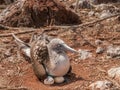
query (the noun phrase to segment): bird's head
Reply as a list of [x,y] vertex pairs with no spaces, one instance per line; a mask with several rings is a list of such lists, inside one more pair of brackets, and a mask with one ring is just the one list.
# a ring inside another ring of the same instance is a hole
[[48,45],[48,49],[49,48],[52,50],[57,51],[55,52],[60,53],[68,51],[75,53],[79,52],[74,49],[68,46],[63,40],[56,38],[54,39],[52,39]]

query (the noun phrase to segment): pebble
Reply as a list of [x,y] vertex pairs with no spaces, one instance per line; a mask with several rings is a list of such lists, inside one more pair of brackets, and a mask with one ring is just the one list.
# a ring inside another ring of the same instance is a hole
[[102,18],[100,19],[108,17],[112,15],[113,14],[108,11],[110,10],[103,10],[99,18]]
[[118,78],[120,81],[120,67],[115,67],[108,70],[108,76],[112,78]]
[[100,54],[104,52],[104,48],[101,47],[97,47],[96,52],[98,54]]
[[[80,8],[85,9],[85,8],[90,9],[94,7],[90,4],[89,0],[79,0],[78,5],[79,10]],[[69,7],[74,8],[75,8],[76,4],[76,2],[74,3]]]
[[103,81],[97,81],[93,83],[89,86],[90,90],[111,90],[109,89],[113,86],[112,82],[105,80]]
[[95,12],[94,11],[90,11],[88,14],[90,17],[95,15]]
[[102,41],[98,39],[95,41],[96,46],[97,45],[98,45],[102,44]]
[[107,56],[111,58],[117,57],[115,58],[120,58],[120,46],[115,46],[111,45],[107,47]]
[[90,51],[86,50],[81,50],[80,48],[79,52],[80,54],[79,55],[79,59],[84,60],[88,58],[92,57],[92,53]]

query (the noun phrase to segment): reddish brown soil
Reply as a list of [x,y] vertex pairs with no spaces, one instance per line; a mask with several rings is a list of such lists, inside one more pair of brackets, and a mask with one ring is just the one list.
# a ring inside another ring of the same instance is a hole
[[[70,61],[71,59],[72,70],[72,74],[65,76],[69,79],[67,81],[61,84],[56,84],[49,86],[42,83],[37,79],[32,69],[32,68],[31,64],[26,61],[19,53],[18,49],[11,36],[7,37],[0,37],[0,78],[4,79],[4,81],[2,85],[0,85],[0,87],[4,90],[8,89],[13,90],[13,89],[18,90],[87,90],[88,86],[93,82],[99,80],[109,80],[105,77],[108,77],[107,72],[110,68],[120,66],[120,60],[112,59],[106,59],[106,51],[102,54],[96,54],[95,51],[96,49],[95,40],[99,39],[103,41],[104,43],[100,46],[105,47],[106,47],[112,44],[119,46],[120,44],[120,30],[119,32],[120,26],[120,21],[117,17],[113,17],[113,18],[99,22],[100,26],[99,28],[98,23],[88,26],[82,28],[78,28],[74,30],[70,29],[65,30],[67,29],[49,30],[47,33],[50,35],[57,35],[54,37],[59,37],[61,38],[72,47],[78,50],[81,49],[85,49],[90,50],[93,54],[92,58],[91,58],[84,60],[80,60],[78,56],[78,55],[73,54],[69,53]],[[89,11],[85,10],[81,10],[79,11],[82,21],[83,19],[83,22],[91,21],[96,19],[96,17],[88,17],[87,12]],[[31,35],[31,33],[25,33],[17,36],[23,40],[23,41],[28,42]],[[13,32],[13,33],[22,31],[27,29],[20,28],[20,30],[0,30],[0,34],[7,34]],[[39,33],[41,32],[41,28],[35,32]],[[106,72],[104,72],[100,69],[102,69],[106,70]],[[6,53],[10,50],[10,52]],[[28,29],[31,30],[31,28]]]
[[5,12],[2,12],[2,15],[0,15],[0,17],[3,16],[0,19],[0,23],[8,26],[20,27],[21,26],[34,27],[38,27],[50,25],[55,25],[72,24],[80,24],[81,22],[81,21],[78,15],[73,12],[69,9],[66,9],[65,5],[64,5],[56,0],[57,1],[51,0],[22,0],[18,1],[8,6],[8,7]]

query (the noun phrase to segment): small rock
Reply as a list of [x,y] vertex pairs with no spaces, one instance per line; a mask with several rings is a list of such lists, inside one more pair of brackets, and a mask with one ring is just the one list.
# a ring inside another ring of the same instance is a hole
[[115,81],[116,79],[116,82],[120,83],[120,67],[115,67],[117,68],[112,68],[109,70],[108,71],[108,76],[114,79]]
[[103,81],[97,81],[93,83],[89,86],[90,90],[108,90],[113,86],[112,82],[105,80]]
[[[116,32],[120,33],[120,24],[117,25],[116,24],[113,28]],[[120,21],[118,22],[117,22],[117,19],[116,21],[118,24],[119,22],[120,23]]]
[[112,45],[110,45],[109,47],[108,45],[107,52],[107,56],[111,58],[117,57],[115,58],[120,58],[120,47],[118,46],[116,47]]
[[6,60],[10,62],[15,63],[16,61],[13,56],[11,56],[6,59]]
[[104,52],[104,48],[101,47],[97,47],[96,52],[98,54],[100,54]]
[[10,57],[12,55],[11,50],[12,49],[10,49],[6,50],[7,51],[3,54],[7,57]]
[[[94,7],[90,4],[89,0],[79,0],[78,5],[79,10],[80,8],[85,9],[85,8],[90,9]],[[76,7],[76,2],[74,3],[69,7],[74,8]]]
[[[100,32],[101,29],[105,27],[103,26],[105,25],[98,23],[94,26],[96,27],[98,32]],[[101,42],[100,45],[102,42],[100,39],[98,42],[100,41]],[[97,17],[99,17],[98,15]]]
[[95,12],[93,11],[91,11],[87,14],[90,16],[94,16],[95,14]]
[[9,76],[14,75],[14,70],[7,70],[6,76],[7,75]]
[[109,70],[108,71],[108,76],[112,78],[119,78],[120,81],[120,67],[115,67],[117,68],[112,68]]
[[108,10],[103,10],[99,18],[102,18],[100,19],[105,18],[111,16],[113,14]]
[[97,5],[95,9],[97,11],[102,11],[107,9],[108,7],[108,5],[104,4],[99,4],[101,5]]
[[84,60],[88,58],[92,57],[92,53],[91,53],[87,50],[82,50],[80,49],[79,51],[80,55],[79,59]]
[[95,44],[98,45],[102,44],[102,41],[101,40],[97,40],[96,39]]

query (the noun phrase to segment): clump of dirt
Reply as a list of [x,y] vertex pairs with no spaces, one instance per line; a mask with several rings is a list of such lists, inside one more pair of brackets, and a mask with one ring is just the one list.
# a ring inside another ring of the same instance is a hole
[[18,0],[18,1],[12,4],[5,9],[0,15],[0,23],[8,26],[12,26],[16,27],[17,25],[17,27],[21,26],[34,27],[38,27],[43,26],[57,24],[55,25],[66,24],[80,24],[81,22],[81,21],[78,15],[73,12],[70,10],[66,9],[66,7],[62,4],[56,1],[52,0]]

